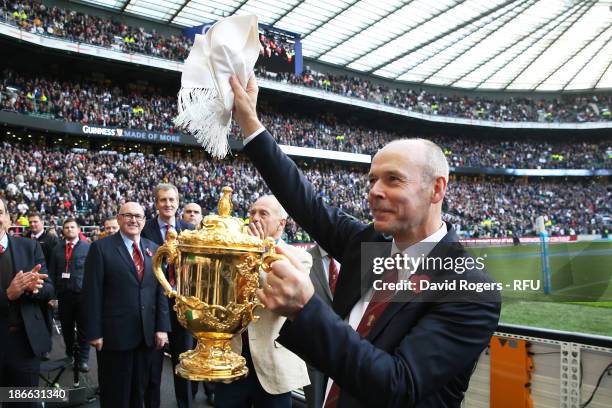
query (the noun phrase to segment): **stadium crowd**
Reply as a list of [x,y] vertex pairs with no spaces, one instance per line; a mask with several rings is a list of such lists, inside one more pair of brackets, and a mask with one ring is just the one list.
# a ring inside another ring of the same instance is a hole
[[493,99],[482,96],[464,96],[456,94],[451,95],[429,92],[423,89],[395,88],[354,76],[320,73],[307,69],[299,75],[293,74],[269,72],[259,68],[256,73],[261,77],[285,83],[323,90],[345,96],[425,114],[459,118],[500,122],[565,122],[574,123],[606,121],[612,120],[612,95],[569,95],[548,100],[528,97],[509,97],[505,99]]
[[[612,120],[612,94],[590,95],[568,95],[560,98],[546,99],[523,97],[511,97],[499,99],[482,96],[449,95],[412,88],[395,88],[354,76],[320,73],[307,69],[302,74],[280,73],[266,71],[263,64],[256,70],[259,76],[295,85],[304,86],[421,113],[452,117],[493,121],[568,122],[591,122]],[[27,31],[110,48],[124,52],[145,54],[167,59],[183,61],[188,54],[191,41],[182,35],[162,36],[154,30],[148,31],[141,27],[132,27],[120,22],[54,6],[48,7],[39,2],[30,0],[1,0],[0,18]],[[272,56],[279,52],[291,59],[294,51],[286,49],[289,44],[279,43],[278,36],[262,37],[262,55]]]
[[[156,89],[123,89],[107,82],[63,81],[54,78],[36,77],[27,77],[5,68],[0,84],[0,110],[9,111],[90,125],[107,126],[173,133],[175,129],[171,119],[176,115],[176,96],[160,96]],[[612,145],[609,138],[587,139],[582,141],[559,139],[498,139],[493,140],[462,135],[454,136],[436,136],[430,137],[445,148],[450,165],[457,167],[547,168],[578,168],[585,169],[612,168]],[[412,136],[366,127],[362,124],[340,119],[330,113],[306,116],[287,112],[269,106],[262,110],[262,120],[278,139],[280,143],[321,149],[372,154],[389,141],[401,137]]]
[[[171,182],[178,186],[183,204],[197,201],[202,207],[205,214],[215,210],[223,185],[234,187],[235,215],[246,216],[249,204],[268,191],[254,167],[239,155],[224,161],[193,161],[186,152],[179,160],[160,155],[124,154],[95,151],[77,151],[64,148],[44,148],[3,142],[0,158],[0,187],[9,201],[9,212],[15,216],[14,225],[27,225],[27,212],[39,211],[50,225],[61,225],[62,219],[73,215],[82,226],[99,226],[106,217],[114,215],[119,205],[128,199],[142,203],[149,218],[155,213],[153,187],[160,182]],[[564,180],[555,182],[541,181],[499,181],[462,178],[452,181],[447,195],[446,212],[448,219],[457,226],[464,236],[477,237],[489,237],[533,234],[533,223],[536,216],[545,215],[549,223],[549,230],[554,235],[589,233],[600,233],[603,227],[602,216],[612,214],[612,185],[593,181],[583,182]],[[325,201],[362,220],[370,220],[367,202],[367,180],[365,167],[349,167],[326,163],[299,163],[307,176],[316,186],[318,195]],[[288,241],[308,241],[309,237],[291,222],[286,230]]]

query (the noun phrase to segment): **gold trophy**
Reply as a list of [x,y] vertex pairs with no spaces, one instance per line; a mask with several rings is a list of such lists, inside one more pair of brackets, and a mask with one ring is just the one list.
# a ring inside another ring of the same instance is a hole
[[[232,217],[231,188],[226,186],[219,202],[218,215],[211,214],[203,219],[198,229],[182,231],[179,236],[171,230],[166,241],[157,251],[153,259],[153,269],[156,277],[164,289],[166,296],[176,298],[174,309],[181,325],[194,334],[197,340],[197,348],[180,354],[180,363],[176,368],[176,374],[193,381],[216,381],[228,383],[248,375],[245,359],[231,350],[230,344],[232,337],[244,331],[250,322],[258,318],[252,313],[256,307],[261,306],[255,294],[259,284],[259,269],[268,270],[271,263],[284,257],[275,253],[274,241],[247,235],[243,219]],[[175,268],[176,290],[171,287],[162,270],[163,260]]]

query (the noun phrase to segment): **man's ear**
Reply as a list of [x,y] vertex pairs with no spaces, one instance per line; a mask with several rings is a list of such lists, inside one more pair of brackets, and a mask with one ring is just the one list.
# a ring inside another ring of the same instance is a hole
[[281,219],[279,223],[279,228],[280,226],[281,231],[285,228],[287,221],[286,219]]
[[447,181],[446,177],[441,176],[436,177],[433,185],[433,189],[431,199],[432,204],[436,204],[442,201],[445,195],[446,190],[447,186]]

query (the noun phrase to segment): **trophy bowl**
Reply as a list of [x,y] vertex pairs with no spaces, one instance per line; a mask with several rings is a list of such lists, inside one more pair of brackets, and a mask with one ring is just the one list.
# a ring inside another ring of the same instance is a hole
[[[211,214],[204,218],[196,230],[185,230],[178,235],[170,230],[167,240],[157,251],[153,259],[153,269],[156,277],[164,289],[166,296],[176,298],[174,309],[181,325],[191,332],[197,340],[197,347],[180,355],[176,373],[182,377],[194,381],[214,381],[228,383],[244,377],[248,374],[245,359],[231,350],[231,339],[245,330],[250,322],[257,320],[252,311],[257,307],[262,307],[254,293],[259,287],[259,269],[268,270],[271,263],[284,257],[275,253],[274,241],[267,239],[263,240],[246,233],[246,227],[242,219],[231,216],[232,206],[231,196],[232,188],[225,186],[219,204],[219,215]],[[176,287],[172,287],[166,278],[163,268],[164,263],[174,268]]]

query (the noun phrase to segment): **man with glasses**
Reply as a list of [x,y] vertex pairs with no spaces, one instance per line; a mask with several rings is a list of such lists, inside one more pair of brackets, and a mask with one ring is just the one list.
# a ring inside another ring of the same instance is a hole
[[129,202],[122,205],[118,213],[119,232],[92,243],[85,264],[85,276],[83,286],[86,316],[85,323],[85,338],[96,348],[99,371],[99,381],[102,407],[120,408],[143,407],[145,389],[150,373],[150,368],[154,350],[160,350],[167,341],[167,333],[170,329],[167,300],[152,270],[152,258],[159,246],[140,235],[145,223],[144,210],[138,203]]
[[[176,217],[179,204],[179,194],[177,189],[173,184],[161,183],[155,187],[155,206],[159,215],[147,221],[142,232],[143,236],[157,244],[162,246],[170,230],[179,234],[184,230],[193,230],[194,226]],[[177,375],[173,370],[179,362],[179,355],[184,352],[190,350],[194,347],[194,338],[178,321],[174,307],[175,299],[167,299],[172,331],[169,334],[169,344],[172,360],[175,396],[178,408],[188,408],[192,406],[193,394],[191,382]],[[151,375],[145,396],[145,408],[160,408],[160,395],[161,375],[163,367],[163,354],[161,351],[153,356]],[[163,269],[171,286],[175,287],[176,281],[173,267],[171,266]]]

